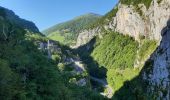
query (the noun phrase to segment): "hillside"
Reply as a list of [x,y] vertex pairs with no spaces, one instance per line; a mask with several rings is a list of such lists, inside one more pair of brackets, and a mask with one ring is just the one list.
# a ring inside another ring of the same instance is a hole
[[[77,17],[72,20],[56,25],[48,29],[43,32],[45,35],[39,32],[38,28],[32,22],[22,19],[6,8],[0,7],[0,99],[3,100],[170,100],[170,18],[170,0],[119,0],[118,4],[109,12],[103,16],[91,13]],[[70,44],[73,48],[69,48]]]
[[101,16],[101,15],[91,13],[87,14],[86,14],[75,18],[69,21],[55,25],[52,27],[42,32],[50,38],[54,40],[56,40],[66,44],[72,44],[72,43],[74,44],[79,32],[81,32],[81,30],[85,29],[88,25],[94,22],[100,18]]
[[[88,74],[85,69],[83,70],[77,70],[76,63],[73,61],[78,57],[71,53],[71,49],[55,41],[50,40],[42,35],[33,24],[28,21],[19,18],[12,12],[5,8],[1,7],[0,12],[0,39],[1,43],[0,44],[0,99],[3,100],[69,100],[79,100],[80,98],[83,100],[105,100],[105,98],[97,93],[91,90],[89,81]],[[24,24],[26,26],[22,26],[21,23]],[[26,25],[23,23],[31,23]]]
[[39,30],[33,22],[25,20],[16,15],[15,14],[14,12],[8,9],[1,7],[0,8],[1,14],[5,14],[5,16],[4,16],[9,22],[14,24],[18,26],[24,28],[22,29],[26,29],[31,32],[39,33]]

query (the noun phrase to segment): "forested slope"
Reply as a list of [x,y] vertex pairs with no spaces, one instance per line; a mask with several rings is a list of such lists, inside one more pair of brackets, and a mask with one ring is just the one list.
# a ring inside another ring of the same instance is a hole
[[[39,44],[37,43],[43,42],[43,43],[47,42],[48,38],[44,37],[41,33],[36,33],[32,29],[30,30],[24,27],[21,27],[17,22],[13,22],[7,18],[8,15],[5,8],[1,8],[0,11],[0,48],[0,99],[3,100],[69,100],[80,100],[78,99],[86,100],[90,99],[97,100],[103,100],[104,98],[90,90],[90,86],[81,87],[69,81],[70,79],[76,76],[70,76],[72,72],[61,71],[59,67],[59,63],[57,59],[48,59],[46,51],[38,50]],[[62,52],[60,54],[56,53],[55,55],[58,54],[58,57],[62,58],[62,55],[66,55],[66,53]],[[66,49],[62,46],[60,47],[64,50]],[[64,62],[61,59],[60,62]],[[52,57],[55,58],[57,57]]]

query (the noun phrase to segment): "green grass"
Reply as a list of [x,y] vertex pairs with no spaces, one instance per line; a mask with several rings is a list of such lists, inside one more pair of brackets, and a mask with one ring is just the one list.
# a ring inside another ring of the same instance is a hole
[[65,37],[60,35],[60,33],[56,32],[54,32],[49,35],[47,37],[53,40],[58,41],[62,43],[64,43]]
[[[65,36],[64,43],[64,44],[71,45],[75,43],[78,36],[81,31],[85,30],[88,25],[95,22],[99,19],[101,18],[101,16],[96,14],[88,13],[90,14],[86,14],[75,18],[69,21],[64,22],[56,25],[44,31],[43,33],[48,36],[49,35],[54,34],[56,32],[58,35],[58,31],[64,38]],[[57,41],[61,40],[63,43],[63,39],[62,37],[57,35],[58,36],[53,36],[56,37],[51,39],[55,40],[59,40]]]
[[[71,32],[65,33],[54,32],[52,33],[47,36],[48,38],[53,40],[58,41],[63,44],[66,45],[71,45],[76,43],[76,40],[74,39],[75,37],[73,34],[75,33],[69,33]],[[63,34],[63,35],[62,36],[62,34]]]

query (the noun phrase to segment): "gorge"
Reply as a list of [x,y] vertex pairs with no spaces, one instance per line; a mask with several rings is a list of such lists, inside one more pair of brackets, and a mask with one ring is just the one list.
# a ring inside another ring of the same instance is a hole
[[114,8],[104,16],[98,14],[90,13],[77,17],[70,21],[58,24],[42,32],[41,33],[34,23],[23,19],[17,16],[14,12],[3,7],[0,7],[0,99],[3,100],[170,100],[170,0],[120,0]]

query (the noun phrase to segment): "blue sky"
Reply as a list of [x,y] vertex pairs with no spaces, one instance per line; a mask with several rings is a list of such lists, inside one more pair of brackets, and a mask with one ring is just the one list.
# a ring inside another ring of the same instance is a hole
[[71,19],[77,16],[82,15],[88,13],[94,13],[103,15],[110,11],[118,1],[119,0],[0,0],[0,6],[2,6],[14,11],[14,12],[22,18],[29,20],[34,22],[41,31],[48,28],[49,27],[61,22],[63,22]]

